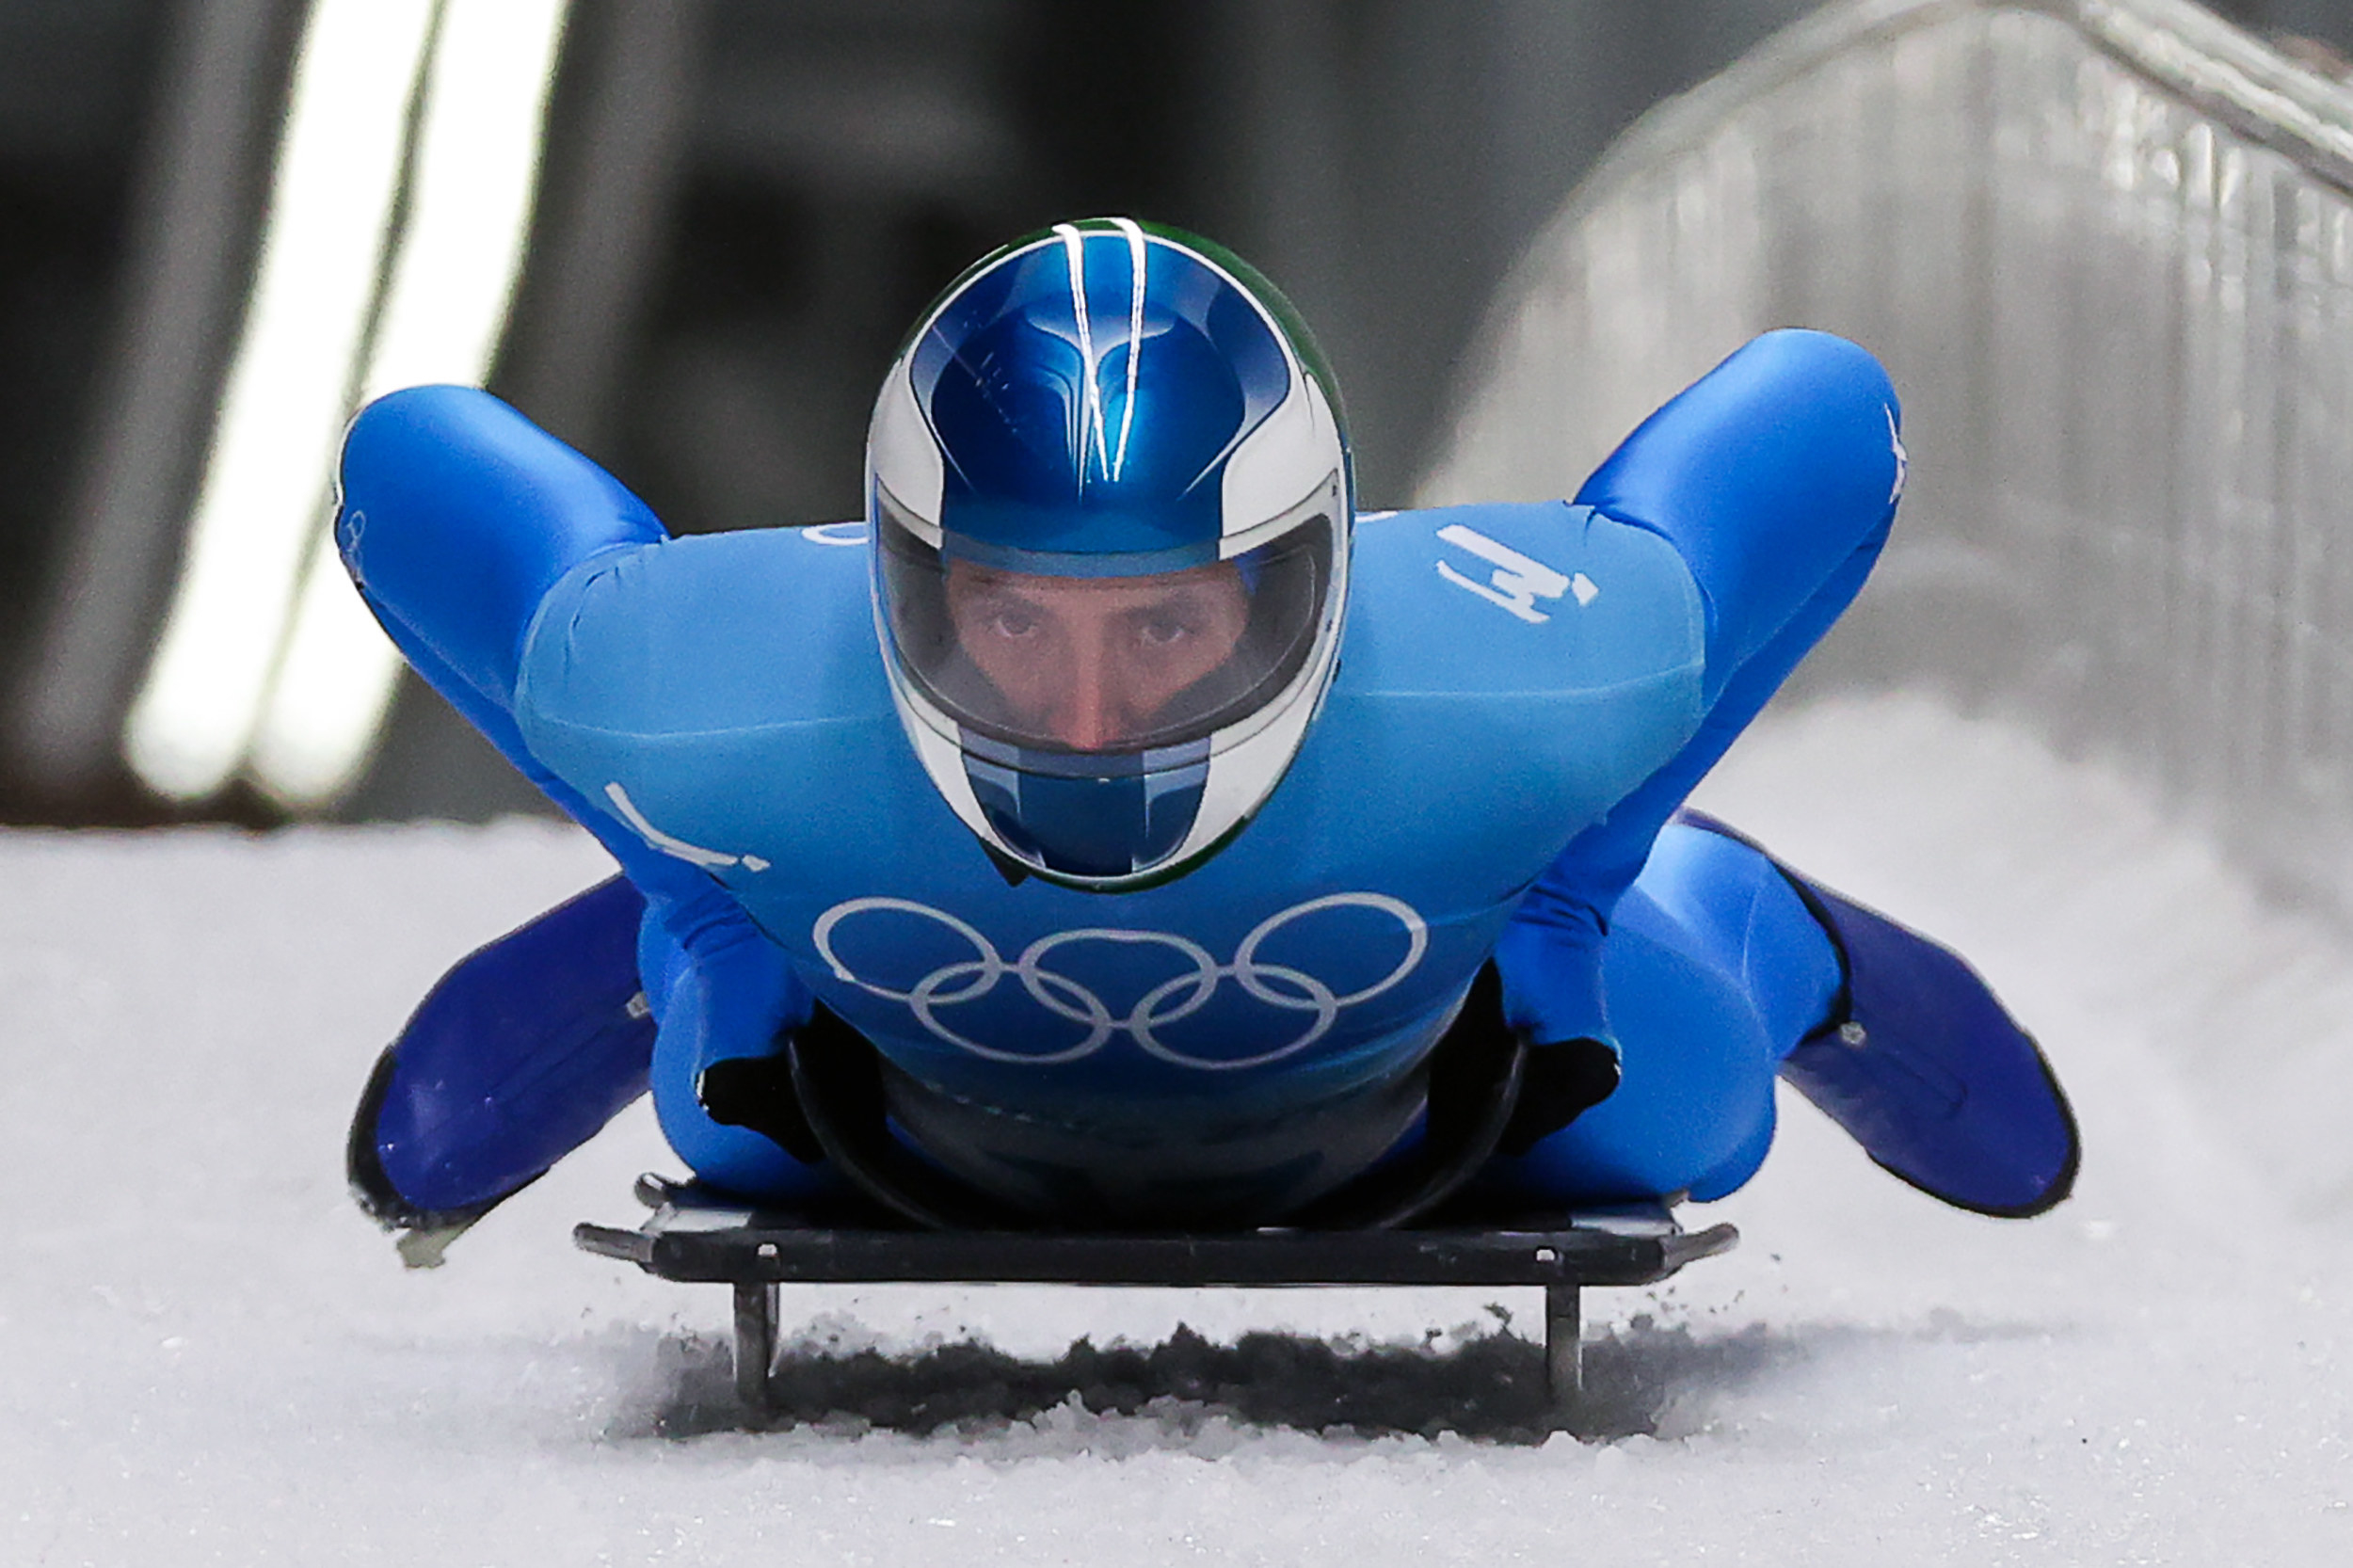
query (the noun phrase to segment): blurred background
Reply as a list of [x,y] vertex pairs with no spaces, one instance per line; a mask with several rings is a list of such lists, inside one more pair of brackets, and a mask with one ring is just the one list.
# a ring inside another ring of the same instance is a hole
[[[0,0],[0,821],[71,824],[488,815],[542,808],[537,797],[385,651],[320,542],[335,436],[364,396],[415,380],[481,381],[615,472],[680,533],[856,516],[864,422],[878,377],[922,304],[969,261],[1012,236],[1068,216],[1130,213],[1207,232],[1252,258],[1292,296],[1323,340],[1347,396],[1367,505],[1401,504],[1434,454],[1462,360],[1509,267],[1611,140],[1655,104],[1701,81],[1814,7],[1801,0]],[[2246,0],[2215,8],[2314,59],[2353,48],[2353,0]]]

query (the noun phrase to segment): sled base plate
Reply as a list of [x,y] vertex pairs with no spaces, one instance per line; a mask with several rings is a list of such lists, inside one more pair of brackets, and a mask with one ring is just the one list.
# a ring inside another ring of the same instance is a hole
[[1667,1278],[1690,1262],[1731,1250],[1738,1233],[1727,1223],[1687,1233],[1665,1200],[1506,1218],[1494,1223],[1383,1230],[1328,1231],[1271,1228],[1239,1232],[1143,1233],[920,1230],[841,1224],[833,1219],[753,1208],[650,1176],[640,1180],[637,1193],[654,1211],[635,1229],[579,1224],[573,1240],[585,1252],[632,1263],[661,1279],[729,1284],[734,1289],[735,1384],[745,1406],[759,1419],[775,1414],[771,1377],[777,1343],[780,1284],[1022,1283],[1082,1286],[1249,1287],[1401,1286],[1540,1287],[1545,1290],[1546,1388],[1556,1411],[1572,1408],[1582,1387],[1580,1290],[1587,1286],[1640,1286]]

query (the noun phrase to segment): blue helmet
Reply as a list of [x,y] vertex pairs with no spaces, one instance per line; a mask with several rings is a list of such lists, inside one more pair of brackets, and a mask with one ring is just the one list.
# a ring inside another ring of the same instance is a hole
[[899,714],[930,776],[950,805],[999,858],[1066,886],[1117,891],[1177,876],[1218,849],[1261,807],[1294,757],[1334,671],[1347,580],[1353,483],[1337,403],[1311,340],[1270,284],[1232,255],[1183,233],[1113,217],[1056,226],[985,258],[950,287],[889,369],[873,418],[867,458],[878,626]]

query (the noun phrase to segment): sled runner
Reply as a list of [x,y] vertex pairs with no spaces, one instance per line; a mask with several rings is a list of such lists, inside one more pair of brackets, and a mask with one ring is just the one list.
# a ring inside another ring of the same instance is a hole
[[1193,1235],[898,1229],[849,1216],[758,1211],[651,1176],[639,1178],[637,1194],[653,1211],[636,1229],[581,1224],[573,1240],[585,1252],[635,1264],[649,1274],[684,1283],[728,1283],[733,1290],[735,1385],[743,1403],[758,1418],[776,1413],[771,1378],[776,1350],[780,1284],[1036,1283],[1081,1286],[1448,1286],[1544,1288],[1547,1390],[1556,1410],[1572,1406],[1581,1390],[1581,1290],[1589,1286],[1638,1286],[1664,1279],[1692,1261],[1729,1251],[1738,1239],[1729,1223],[1686,1233],[1663,1201],[1538,1216],[1502,1216],[1492,1225],[1462,1224],[1383,1230],[1265,1229]]

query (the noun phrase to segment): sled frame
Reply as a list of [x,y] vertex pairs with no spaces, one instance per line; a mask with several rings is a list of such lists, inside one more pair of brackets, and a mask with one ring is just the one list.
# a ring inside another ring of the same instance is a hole
[[591,1254],[632,1263],[656,1277],[689,1283],[726,1283],[733,1289],[734,1388],[749,1415],[763,1422],[779,1414],[772,1380],[779,1337],[779,1288],[784,1284],[1048,1284],[1082,1287],[1539,1287],[1545,1294],[1544,1349],[1548,1403],[1557,1416],[1573,1412],[1582,1392],[1582,1290],[1589,1286],[1645,1286],[1735,1246],[1739,1236],[1729,1223],[1686,1233],[1664,1201],[1583,1210],[1494,1224],[1355,1231],[1272,1229],[1200,1234],[920,1230],[840,1224],[731,1207],[649,1177],[638,1189],[655,1212],[634,1230],[584,1223],[574,1228],[575,1244]]

